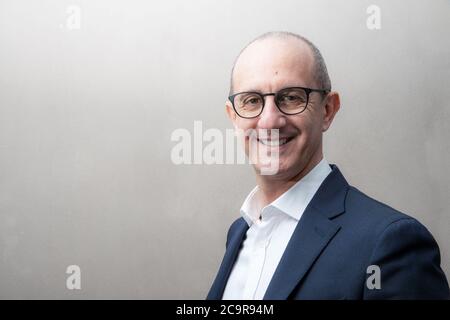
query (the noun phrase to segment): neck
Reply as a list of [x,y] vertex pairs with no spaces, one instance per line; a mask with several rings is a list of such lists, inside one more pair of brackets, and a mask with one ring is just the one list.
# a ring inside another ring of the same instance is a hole
[[310,172],[323,158],[322,152],[319,152],[317,155],[313,156],[306,166],[299,172],[293,176],[287,177],[282,177],[263,175],[257,174],[256,178],[257,182],[258,188],[257,198],[261,209],[272,202],[288,190]]

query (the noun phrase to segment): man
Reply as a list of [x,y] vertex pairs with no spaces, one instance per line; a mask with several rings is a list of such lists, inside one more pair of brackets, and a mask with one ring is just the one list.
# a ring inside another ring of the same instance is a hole
[[[278,153],[278,171],[272,175],[261,174],[261,163],[254,163],[257,185],[248,196],[241,208],[241,217],[234,222],[228,231],[225,256],[206,299],[448,299],[450,295],[447,280],[440,266],[440,255],[438,246],[429,231],[416,220],[367,196],[348,184],[336,165],[329,165],[323,156],[322,135],[330,126],[340,106],[339,94],[333,91],[324,61],[318,49],[306,39],[298,35],[285,32],[272,32],[259,37],[242,50],[232,70],[230,97],[226,104],[226,111],[235,128],[245,130],[278,129],[279,141],[271,136],[257,136],[258,147]],[[246,138],[245,149],[248,155],[250,141]]]

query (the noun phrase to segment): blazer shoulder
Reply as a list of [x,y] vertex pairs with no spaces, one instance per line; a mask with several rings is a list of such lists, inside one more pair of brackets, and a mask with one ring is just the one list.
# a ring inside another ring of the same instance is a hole
[[365,286],[364,299],[427,299],[431,298],[440,299],[447,299],[450,295],[447,280],[440,266],[440,252],[438,244],[429,230],[420,222],[416,219],[366,195],[355,187],[349,186],[345,201],[345,214],[341,216],[343,225],[350,226],[352,236],[357,235],[357,239],[362,243],[367,254],[364,258],[368,265],[376,265],[380,267],[382,278],[381,290],[368,290]]
[[390,223],[382,232],[377,239],[377,243],[371,255],[370,264],[378,266],[382,274],[382,290],[374,291],[365,289],[365,299],[449,299],[450,295],[448,283],[445,274],[440,267],[441,261],[439,247],[432,235],[425,226],[413,218],[405,218]]
[[353,186],[350,186],[345,201],[345,214],[342,216],[344,220],[342,224],[351,225],[354,232],[362,234],[364,237],[372,239],[373,246],[388,234],[401,235],[398,241],[408,236],[414,239],[426,239],[431,243],[436,243],[431,233],[420,221],[413,217],[397,210],[386,204],[372,198],[368,196]]
[[370,226],[370,228],[375,234],[380,235],[390,224],[403,220],[412,220],[421,225],[421,223],[414,218],[390,206],[367,195],[355,187],[349,186],[345,202],[345,216],[352,221],[362,226],[365,225]]

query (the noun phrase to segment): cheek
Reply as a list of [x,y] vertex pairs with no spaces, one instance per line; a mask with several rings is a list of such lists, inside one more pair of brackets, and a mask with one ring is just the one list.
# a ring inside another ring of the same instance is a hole
[[252,119],[248,119],[238,118],[235,123],[235,130],[237,130],[238,136],[238,140],[242,145],[244,148],[246,153],[248,154],[249,144],[249,138],[248,134],[250,129],[255,129],[256,127],[257,122],[256,121]]
[[308,151],[306,153],[310,156],[315,153],[321,142],[322,131],[320,130],[322,129],[317,126],[313,126],[315,127],[311,127],[306,138],[304,149]]
[[252,119],[249,119],[237,118],[235,123],[236,129],[244,130],[252,129],[256,128],[256,121]]
[[299,121],[296,123],[296,127],[299,133],[297,144],[297,148],[301,151],[309,149],[314,148],[318,140],[321,133],[321,129],[319,128],[317,124],[312,121],[314,119],[301,119],[304,121]]

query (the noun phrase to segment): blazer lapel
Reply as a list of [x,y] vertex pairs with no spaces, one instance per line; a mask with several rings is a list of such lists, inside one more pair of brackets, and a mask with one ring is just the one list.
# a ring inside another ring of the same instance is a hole
[[230,239],[222,262],[217,275],[209,292],[206,299],[209,300],[217,300],[221,299],[225,288],[226,283],[235,261],[241,245],[244,239],[245,234],[249,227],[243,218],[238,219],[238,225],[235,232],[230,235]]
[[268,300],[282,300],[287,299],[291,293],[300,282],[318,257],[339,230],[340,226],[330,219],[346,211],[344,205],[345,198],[348,188],[348,184],[338,169],[335,165],[331,165],[332,171],[323,182],[303,214],[291,238],[267,289],[263,299]]

